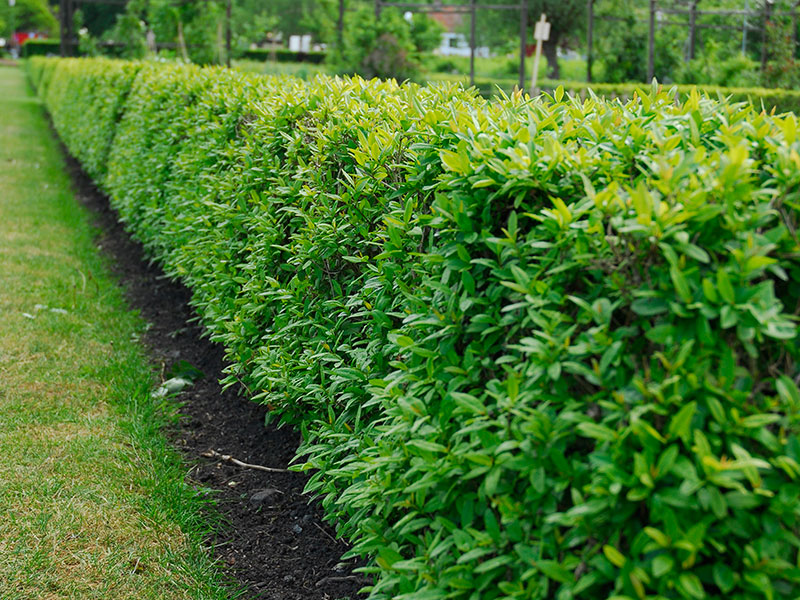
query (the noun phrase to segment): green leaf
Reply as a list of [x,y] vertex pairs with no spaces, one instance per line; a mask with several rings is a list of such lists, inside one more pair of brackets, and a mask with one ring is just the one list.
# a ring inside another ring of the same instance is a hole
[[782,401],[796,409],[800,407],[800,392],[797,386],[791,378],[785,375],[780,375],[775,381],[776,389]]
[[615,432],[609,428],[599,424],[588,422],[582,422],[577,425],[576,429],[581,436],[592,438],[600,441],[609,442],[613,441],[617,438]]
[[778,421],[781,420],[782,416],[778,414],[759,414],[757,415],[752,415],[744,418],[741,423],[744,428],[760,428]]
[[671,542],[668,536],[659,530],[653,527],[645,527],[643,530],[646,535],[647,535],[662,547],[666,547],[670,546]]
[[706,251],[699,247],[690,243],[686,243],[688,244],[681,245],[680,248],[685,254],[691,257],[699,262],[706,264],[710,262],[710,256]]
[[656,464],[657,476],[660,477],[668,473],[672,468],[676,461],[679,454],[679,446],[676,444],[672,444],[663,451]]
[[651,341],[660,344],[666,344],[673,338],[675,331],[675,327],[670,324],[664,324],[653,327],[644,334]]
[[682,573],[678,579],[680,587],[691,597],[700,600],[706,598],[706,594],[700,579],[692,573]]
[[686,445],[691,441],[691,423],[697,408],[697,403],[693,401],[682,407],[673,417],[670,422],[668,430],[671,436],[676,436],[681,438]]
[[398,335],[394,337],[394,342],[399,346],[404,348],[409,347],[414,345],[414,341],[411,337],[404,335]]
[[487,413],[486,408],[482,402],[476,397],[470,394],[459,392],[451,392],[451,396],[455,401],[457,406],[468,413],[483,415]]
[[440,150],[439,155],[442,162],[448,169],[460,175],[466,175],[469,171],[469,160],[465,161],[463,156],[459,153],[454,152],[447,150]]
[[692,301],[692,296],[687,282],[683,274],[675,265],[670,268],[670,275],[677,293],[684,302],[689,303]]
[[705,401],[710,413],[717,423],[724,425],[728,422],[724,408],[721,402],[710,394],[706,396]]
[[713,578],[715,583],[723,593],[729,593],[735,587],[735,580],[734,573],[730,567],[723,563],[719,562],[713,566]]
[[474,573],[484,573],[504,566],[512,562],[513,558],[510,554],[498,556],[481,563],[474,568]]
[[727,329],[732,327],[736,325],[738,321],[738,314],[732,306],[728,305],[723,305],[720,311],[720,325],[723,329]]
[[761,505],[762,501],[760,497],[755,495],[756,494],[735,491],[725,494],[725,499],[727,503],[732,509],[741,510],[750,510]]
[[566,225],[572,222],[572,214],[570,210],[563,201],[559,198],[553,196],[552,201],[562,219],[562,225]]
[[395,550],[389,547],[384,547],[379,549],[378,554],[378,562],[383,563],[387,568],[392,566],[396,562],[403,560],[403,556]]
[[550,579],[566,584],[573,582],[573,574],[562,566],[559,562],[550,560],[542,560],[535,563],[535,567]]
[[715,303],[719,301],[719,297],[713,283],[707,278],[703,278],[702,283],[702,287],[705,298],[710,302]]
[[433,442],[422,440],[417,439],[413,439],[406,442],[406,446],[410,446],[424,451],[436,453],[444,452],[448,451],[446,447],[440,444]]
[[717,289],[723,300],[729,304],[735,304],[735,297],[734,290],[730,281],[728,274],[724,269],[721,268],[717,270]]
[[652,572],[655,577],[660,578],[672,571],[674,564],[674,560],[669,554],[660,554],[653,559],[652,566]]
[[621,568],[625,565],[627,561],[625,557],[614,547],[610,545],[603,545],[603,552],[607,559],[615,566]]
[[631,309],[637,314],[641,316],[654,316],[668,312],[669,308],[667,301],[660,297],[649,297],[645,298],[640,298],[634,301],[631,305]]

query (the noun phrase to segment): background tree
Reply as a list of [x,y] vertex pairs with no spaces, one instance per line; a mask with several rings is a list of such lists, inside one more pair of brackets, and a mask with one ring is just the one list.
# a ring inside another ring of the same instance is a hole
[[[649,4],[634,0],[597,1],[595,11],[595,53],[602,63],[603,81],[616,83],[623,82],[646,82],[648,65],[647,52],[649,33]],[[686,29],[680,28],[656,28],[654,75],[661,81],[672,82],[675,69],[682,63],[686,38]],[[610,16],[613,20],[603,19]]]
[[542,49],[547,61],[549,69],[549,76],[555,79],[560,79],[560,70],[557,58],[557,48],[567,42],[576,44],[584,33],[586,20],[586,0],[534,0],[529,6],[528,14],[530,35],[532,35],[533,23],[538,20],[542,13],[546,14],[548,20],[551,24],[551,28],[549,40],[543,43]]
[[[548,76],[554,78],[561,77],[557,57],[557,48],[566,45],[577,47],[582,46],[586,19],[586,0],[528,0],[528,42],[532,44],[534,24],[544,12],[551,24],[550,39],[543,44],[543,53],[547,61]],[[477,45],[513,51],[519,45],[519,12],[514,10],[493,11],[489,10],[479,10],[476,25]],[[491,0],[480,4],[509,4],[501,0]],[[469,27],[468,17],[463,24],[463,31],[467,31]]]
[[96,3],[86,3],[81,5],[80,10],[82,14],[82,18],[83,26],[87,28],[89,35],[96,37],[100,37],[105,32],[113,27],[117,21],[117,17],[125,12],[125,6],[121,5],[108,5]]
[[142,58],[147,54],[146,27],[144,16],[148,6],[147,0],[131,0],[125,7],[124,12],[117,14],[115,25],[103,34],[103,39],[107,41],[123,43],[119,51],[120,57],[137,59]]
[[796,58],[796,49],[792,44],[790,25],[783,20],[776,19],[768,23],[767,32],[767,41],[769,49],[769,60],[763,74],[763,84],[768,87],[780,87],[790,89],[796,89],[800,84],[800,66]]
[[[3,24],[0,33],[7,38],[12,33],[10,29],[13,21],[15,31],[35,31],[51,35],[58,35],[58,23],[46,0],[17,0],[13,8],[9,6],[7,0],[0,0],[0,20]],[[13,9],[13,20],[10,13]]]
[[142,58],[148,53],[147,33],[150,29],[155,36],[157,43],[170,43],[176,45],[175,56],[201,64],[211,64],[221,62],[223,57],[225,13],[223,6],[214,0],[203,0],[176,5],[170,0],[131,0],[126,6],[124,12],[118,15],[114,27],[104,33],[103,39],[124,43],[121,55],[130,58]]
[[[245,19],[250,15],[259,15],[274,19],[274,29],[283,33],[285,37],[292,35],[312,35],[315,41],[332,42],[335,37],[335,27],[338,16],[338,0],[271,0],[267,2],[260,0],[234,0],[234,10]],[[349,3],[348,8],[353,8],[353,4]]]
[[412,15],[410,22],[410,31],[413,43],[418,52],[431,52],[441,44],[442,35],[445,29],[440,23],[423,13],[417,13]]
[[419,67],[416,57],[416,49],[413,42],[410,26],[396,10],[387,9],[382,12],[380,19],[376,21],[372,7],[363,6],[345,15],[343,43],[340,47],[335,47],[329,56],[329,63],[334,71],[344,74],[358,74],[366,78],[395,78],[399,80],[412,79],[417,75]]
[[239,0],[232,6],[232,29],[233,47],[239,51],[247,49],[253,43],[258,43],[264,41],[268,33],[273,33],[279,31],[278,26],[279,19],[270,10],[271,4],[266,4],[259,0]]

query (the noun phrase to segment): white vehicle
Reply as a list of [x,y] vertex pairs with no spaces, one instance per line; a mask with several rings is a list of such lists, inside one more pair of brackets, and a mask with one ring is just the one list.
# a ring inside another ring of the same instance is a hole
[[[464,34],[452,32],[446,32],[442,34],[442,39],[439,47],[434,50],[434,54],[445,56],[463,56],[468,57],[470,53],[469,41]],[[475,48],[475,56],[485,58],[490,57],[490,52],[488,47],[483,46]]]

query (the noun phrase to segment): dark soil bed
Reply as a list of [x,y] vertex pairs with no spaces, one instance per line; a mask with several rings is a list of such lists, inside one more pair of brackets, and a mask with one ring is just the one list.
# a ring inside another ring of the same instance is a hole
[[99,230],[96,244],[109,257],[129,303],[151,326],[143,338],[158,368],[167,373],[178,361],[186,361],[203,372],[205,376],[181,394],[183,420],[172,438],[191,468],[190,479],[215,491],[225,524],[209,542],[217,556],[246,590],[242,597],[275,600],[359,598],[357,591],[369,581],[351,571],[357,564],[340,560],[348,545],[336,540],[333,529],[322,520],[322,508],[301,493],[308,478],[298,473],[271,473],[245,468],[202,455],[215,452],[248,463],[284,469],[293,458],[300,436],[292,429],[264,425],[265,409],[244,398],[233,388],[223,391],[218,383],[223,366],[223,349],[202,336],[203,330],[193,319],[194,313],[188,305],[190,294],[186,288],[167,279],[158,267],[145,260],[142,247],[127,235],[105,197],[65,150],[78,199],[94,213]]

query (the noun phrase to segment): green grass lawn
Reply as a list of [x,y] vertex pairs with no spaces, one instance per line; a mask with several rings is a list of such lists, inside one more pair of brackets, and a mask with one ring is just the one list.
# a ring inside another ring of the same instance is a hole
[[161,431],[174,417],[174,407],[155,404],[150,398],[155,379],[142,348],[134,342],[145,324],[128,308],[95,247],[88,214],[74,199],[60,150],[49,129],[39,103],[17,68],[0,67],[0,410],[0,598],[38,600],[55,598],[114,599],[232,598],[233,594],[201,545],[207,527],[198,493],[185,483],[185,469]]

